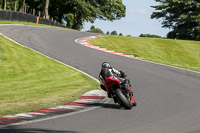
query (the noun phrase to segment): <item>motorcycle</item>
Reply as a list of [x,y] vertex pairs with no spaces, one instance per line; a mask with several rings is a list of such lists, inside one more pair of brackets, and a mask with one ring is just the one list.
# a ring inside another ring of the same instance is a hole
[[131,88],[131,85],[129,80],[120,78],[113,76],[112,77],[106,78],[105,81],[105,86],[109,95],[109,97],[114,99],[114,102],[119,104],[125,108],[126,109],[130,109],[134,106],[136,106],[136,103],[134,99],[134,94]]

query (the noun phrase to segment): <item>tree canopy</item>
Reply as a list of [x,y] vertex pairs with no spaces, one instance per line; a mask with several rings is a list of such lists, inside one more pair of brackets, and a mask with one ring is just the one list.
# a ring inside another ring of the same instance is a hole
[[[17,11],[21,11],[19,10],[22,9],[29,13],[31,13],[34,15],[40,15],[48,19],[50,15],[50,17],[59,22],[62,22],[63,20],[67,21],[68,24],[71,28],[79,30],[83,28],[84,21],[85,22],[91,22],[93,23],[96,19],[107,20],[111,21],[120,19],[125,16],[126,8],[124,4],[123,5],[122,0],[8,0],[4,0],[4,2],[0,2],[2,8],[3,10],[4,5],[2,4],[7,3],[7,10],[14,10],[15,4],[17,4]],[[25,5],[26,9],[22,6],[23,5]]]
[[91,26],[90,30],[86,31],[88,32],[99,33],[104,34],[104,33],[101,29],[97,28],[94,27],[96,26]]
[[151,18],[162,19],[162,27],[169,28],[170,28],[173,30],[167,34],[167,37],[170,38],[193,40],[200,40],[200,1],[198,0],[155,0],[155,1],[160,3],[160,5],[155,6],[151,6],[156,10],[151,16]]
[[117,31],[113,31],[109,34],[111,35],[115,35],[116,36],[117,35]]

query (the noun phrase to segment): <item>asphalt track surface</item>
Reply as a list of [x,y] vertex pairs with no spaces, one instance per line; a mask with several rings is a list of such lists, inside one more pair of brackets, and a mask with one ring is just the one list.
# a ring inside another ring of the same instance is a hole
[[0,26],[0,33],[1,33],[24,45],[81,70],[97,78],[100,70],[101,63],[105,61],[109,62],[114,67],[125,72],[135,88],[135,95],[138,105],[130,110],[125,110],[121,108],[112,101],[108,104],[104,104],[93,110],[66,116],[59,118],[44,120],[21,125],[12,126],[10,127],[0,128],[0,132],[19,132],[28,133],[32,132],[40,133],[38,132],[47,133],[196,133],[200,132],[200,74],[192,72],[155,64],[132,59],[98,51],[97,50],[85,47],[74,42],[75,39],[95,34],[62,29],[28,26]]

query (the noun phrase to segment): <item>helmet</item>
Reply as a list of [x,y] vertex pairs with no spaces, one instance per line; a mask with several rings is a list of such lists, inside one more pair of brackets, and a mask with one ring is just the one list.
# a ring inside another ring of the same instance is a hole
[[105,62],[103,63],[102,64],[102,68],[110,68],[111,67],[109,63]]

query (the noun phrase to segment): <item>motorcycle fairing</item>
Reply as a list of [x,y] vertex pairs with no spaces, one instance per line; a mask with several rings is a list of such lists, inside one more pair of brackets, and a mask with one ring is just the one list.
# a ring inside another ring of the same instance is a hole
[[111,88],[114,84],[119,85],[120,85],[120,80],[119,79],[111,78],[106,78],[105,80],[105,84],[107,91],[110,91]]

